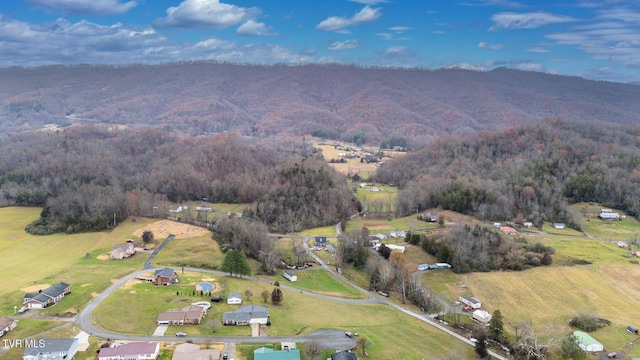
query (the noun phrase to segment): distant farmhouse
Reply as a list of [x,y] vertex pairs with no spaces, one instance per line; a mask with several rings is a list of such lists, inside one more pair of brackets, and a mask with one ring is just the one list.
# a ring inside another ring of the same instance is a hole
[[51,286],[45,290],[37,293],[28,293],[24,295],[23,302],[23,307],[30,309],[41,309],[53,305],[58,302],[62,300],[66,295],[70,293],[70,285],[64,282],[60,282]]
[[603,220],[620,220],[620,214],[614,212],[610,209],[600,209],[600,211],[597,217]]
[[326,248],[327,244],[327,238],[324,236],[316,236],[315,239],[315,246],[318,248],[322,248],[322,249]]
[[553,223],[552,226],[554,229],[563,229],[565,228],[565,224],[563,223]]
[[419,215],[420,219],[429,222],[437,222],[438,218],[438,214],[435,212],[429,211],[425,211]]

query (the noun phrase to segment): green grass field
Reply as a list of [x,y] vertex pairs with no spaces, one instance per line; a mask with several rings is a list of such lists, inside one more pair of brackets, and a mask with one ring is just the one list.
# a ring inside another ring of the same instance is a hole
[[348,298],[366,298],[363,294],[352,287],[347,285],[333,276],[323,269],[317,268],[313,268],[296,272],[297,278],[297,282],[290,282],[286,280],[280,282],[291,287],[309,291],[320,294]]

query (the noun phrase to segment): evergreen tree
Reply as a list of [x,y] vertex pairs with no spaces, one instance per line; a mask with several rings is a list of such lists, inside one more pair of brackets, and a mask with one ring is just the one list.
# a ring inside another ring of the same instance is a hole
[[251,275],[251,270],[245,255],[241,252],[235,249],[231,249],[226,253],[221,266],[221,270],[225,272],[229,272],[230,276],[233,276],[234,274],[242,276],[243,275]]
[[274,305],[280,305],[283,300],[283,296],[282,292],[279,288],[275,287],[271,294],[271,300]]
[[489,336],[494,340],[500,342],[502,336],[504,323],[500,310],[496,310],[493,314],[490,321],[489,326]]

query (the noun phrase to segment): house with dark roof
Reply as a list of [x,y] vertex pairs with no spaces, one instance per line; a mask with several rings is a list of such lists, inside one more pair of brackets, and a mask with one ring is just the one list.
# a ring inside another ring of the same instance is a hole
[[173,269],[169,268],[162,268],[164,269],[159,269],[154,272],[154,278],[153,283],[156,285],[166,286],[171,284],[175,284],[179,282],[179,279],[177,274]]
[[419,215],[420,219],[429,222],[437,222],[438,218],[438,214],[435,212],[429,211],[425,211]]
[[98,356],[98,360],[154,360],[158,358],[160,348],[159,343],[151,342],[133,342],[114,347],[104,348],[100,349]]
[[44,290],[42,290],[37,293],[28,293],[24,295],[23,300],[23,307],[31,309],[41,309],[52,305],[62,300],[66,295],[70,293],[70,285],[64,282],[60,282],[55,284]]
[[74,358],[78,348],[78,338],[69,338],[67,339],[43,339],[35,341],[34,346],[28,346],[23,353],[23,360],[70,360]]
[[319,248],[325,248],[327,244],[327,240],[326,236],[316,236],[315,239],[315,246]]
[[481,301],[478,299],[474,297],[464,296],[466,295],[463,295],[459,296],[459,301],[464,304],[474,309],[478,309],[481,308]]
[[223,317],[222,321],[224,325],[243,325],[258,324],[265,325],[269,320],[269,315],[268,308],[264,306],[251,305],[247,305],[237,309],[236,311],[232,312],[227,312],[223,313]]
[[17,320],[15,320],[5,317],[0,317],[0,337],[4,336],[6,333],[14,329],[17,325]]

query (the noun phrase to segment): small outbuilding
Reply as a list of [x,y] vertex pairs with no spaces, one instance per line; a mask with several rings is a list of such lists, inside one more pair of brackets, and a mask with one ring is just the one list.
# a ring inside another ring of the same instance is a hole
[[296,272],[288,271],[283,271],[282,275],[288,280],[293,282],[297,281],[297,275],[294,273]]
[[474,309],[478,309],[481,308],[481,301],[478,299],[474,297],[464,296],[466,295],[462,295],[459,297],[459,301],[464,304]]
[[227,296],[227,304],[241,304],[242,302],[242,298],[240,294],[238,293],[232,293]]
[[585,332],[581,331],[575,331],[573,334],[576,342],[583,351],[588,352],[601,352],[605,349],[602,344]]

